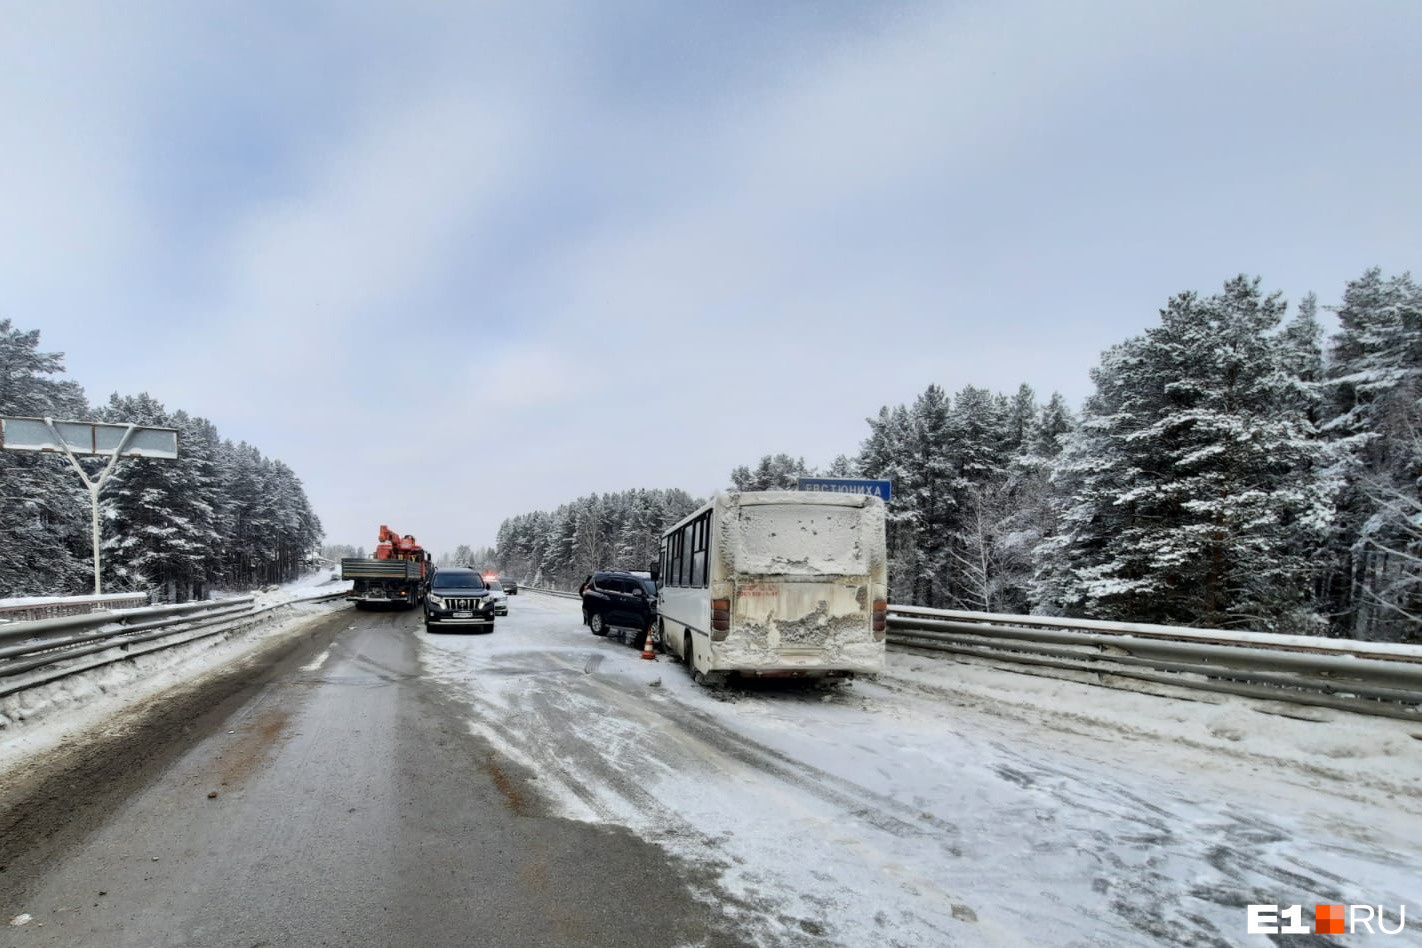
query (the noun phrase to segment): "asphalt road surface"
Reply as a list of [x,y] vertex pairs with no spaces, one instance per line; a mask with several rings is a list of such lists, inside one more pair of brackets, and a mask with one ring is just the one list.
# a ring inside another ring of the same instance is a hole
[[0,946],[443,946],[586,946],[737,945],[742,943],[712,906],[692,895],[708,881],[628,831],[550,816],[521,774],[508,769],[486,743],[471,734],[466,711],[420,669],[416,612],[360,612],[344,605],[236,670],[214,675],[137,713],[96,745],[62,751],[9,789],[0,818],[0,911],[6,921],[24,912],[33,922],[0,928]]

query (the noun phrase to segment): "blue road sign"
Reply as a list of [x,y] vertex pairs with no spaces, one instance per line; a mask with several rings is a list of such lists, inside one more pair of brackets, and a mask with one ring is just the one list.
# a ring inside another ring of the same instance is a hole
[[843,478],[798,477],[797,488],[801,491],[817,491],[860,494],[878,497],[886,503],[890,501],[892,493],[890,480]]

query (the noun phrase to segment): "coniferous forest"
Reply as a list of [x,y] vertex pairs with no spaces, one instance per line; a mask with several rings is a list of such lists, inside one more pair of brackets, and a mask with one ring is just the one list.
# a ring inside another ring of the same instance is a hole
[[[1399,641],[1422,641],[1422,290],[1408,274],[1389,276],[1374,268],[1346,286],[1335,307],[1337,330],[1326,338],[1312,294],[1290,311],[1278,293],[1265,293],[1258,279],[1238,276],[1210,295],[1186,291],[1169,300],[1146,331],[1107,350],[1091,373],[1094,390],[1077,409],[1055,394],[1043,401],[1027,383],[1009,396],[968,385],[953,393],[932,384],[910,405],[884,406],[871,419],[859,450],[816,472],[792,455],[781,453],[730,473],[735,489],[792,489],[801,474],[889,478],[895,486],[889,513],[891,600],[902,604]],[[650,561],[658,531],[692,509],[693,499],[679,492],[634,491],[580,499],[555,511],[511,518],[500,530],[496,553],[500,569],[566,586],[599,566],[638,567]]]
[[661,532],[697,508],[703,501],[680,490],[641,489],[582,497],[551,512],[537,511],[509,518],[501,524],[492,556],[501,574],[557,588],[573,588],[590,573],[601,568],[647,569],[657,556]]
[[[179,460],[123,459],[100,496],[104,591],[151,591],[157,601],[181,601],[203,597],[213,588],[246,588],[289,580],[299,575],[323,534],[296,474],[282,462],[266,458],[255,446],[223,439],[209,420],[166,408],[146,393],[133,396],[112,395],[105,405],[89,405],[79,384],[64,378],[63,354],[41,351],[39,332],[18,330],[8,319],[0,321],[0,415],[129,423],[178,429]],[[90,497],[66,457],[0,450],[0,596],[81,594],[93,591]],[[83,462],[97,470],[98,458]]]

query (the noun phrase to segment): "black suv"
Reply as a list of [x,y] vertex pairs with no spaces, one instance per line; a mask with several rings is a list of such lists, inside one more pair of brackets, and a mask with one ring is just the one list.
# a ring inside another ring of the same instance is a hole
[[427,630],[436,625],[469,625],[485,631],[493,631],[496,605],[490,590],[476,570],[458,567],[443,567],[435,570],[424,596],[424,619]]
[[607,635],[610,629],[622,632],[631,631],[634,635],[633,644],[639,648],[644,647],[645,634],[657,622],[657,590],[650,573],[621,570],[604,570],[593,573],[582,594],[584,623],[589,625],[594,635]]

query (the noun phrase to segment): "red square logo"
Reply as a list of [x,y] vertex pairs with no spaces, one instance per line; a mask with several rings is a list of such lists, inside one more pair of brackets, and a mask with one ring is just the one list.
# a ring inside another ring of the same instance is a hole
[[1323,934],[1344,934],[1344,906],[1340,904],[1317,904],[1315,916],[1315,932]]

